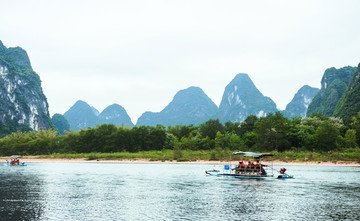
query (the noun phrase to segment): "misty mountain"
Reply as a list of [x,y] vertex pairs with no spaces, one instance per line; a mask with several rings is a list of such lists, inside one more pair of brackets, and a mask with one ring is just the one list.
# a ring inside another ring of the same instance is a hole
[[134,126],[130,118],[125,109],[121,106],[117,104],[114,104],[109,106],[101,112],[98,116],[97,124],[112,124],[120,126],[127,126],[131,127]]
[[106,124],[113,124],[119,126],[133,126],[133,124],[125,109],[121,106],[117,104],[111,105],[104,109],[101,113],[97,115],[98,112],[96,108],[92,107],[84,101],[78,100],[64,115],[68,122],[69,122],[70,126],[73,131],[77,131],[81,129],[85,129],[89,127],[93,128],[97,125]]
[[151,112],[146,112],[137,120],[137,125],[145,125],[154,126],[158,124],[167,125],[198,125],[212,118],[216,117],[216,115],[218,108],[214,102],[205,94],[201,88],[197,87],[191,87],[177,92],[173,99],[162,111],[157,113]]
[[306,117],[306,113],[309,106],[311,102],[315,95],[319,92],[319,88],[314,88],[307,85],[304,86],[298,90],[291,102],[287,105],[285,111],[283,112],[284,116],[288,117],[289,118],[297,116]]
[[79,100],[66,112],[65,112],[64,116],[69,123],[72,130],[76,131],[90,127],[95,127],[97,121],[97,117],[94,112],[90,105],[83,101]]
[[95,107],[91,106],[91,108],[93,112],[97,117],[100,113]]
[[239,74],[226,86],[219,108],[218,117],[223,124],[228,121],[237,122],[241,122],[245,120],[247,116],[251,115],[255,115],[259,117],[266,116],[268,113],[277,111],[276,105],[273,100],[268,97],[264,96],[256,87],[252,81],[247,74]]

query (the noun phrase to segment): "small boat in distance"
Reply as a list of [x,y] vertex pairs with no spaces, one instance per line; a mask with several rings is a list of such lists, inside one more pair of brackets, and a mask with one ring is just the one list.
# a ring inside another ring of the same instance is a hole
[[[220,176],[227,176],[239,178],[255,178],[259,179],[266,178],[274,178],[273,170],[274,172],[273,163],[273,154],[269,153],[240,152],[234,152],[232,155],[242,156],[238,164],[233,166],[231,163],[231,155],[230,158],[230,163],[225,165],[224,166],[223,171],[212,169],[214,170],[208,170],[204,172],[209,175]],[[271,165],[265,165],[260,161],[265,157],[271,157]],[[281,173],[280,169],[280,175],[276,178],[293,178],[293,176],[288,175],[284,173]],[[283,169],[287,170],[284,167]]]
[[17,155],[14,155],[10,156],[10,162],[8,159],[5,164],[4,162],[4,166],[26,166],[28,165],[24,163],[26,162],[20,162],[20,160],[21,156]]

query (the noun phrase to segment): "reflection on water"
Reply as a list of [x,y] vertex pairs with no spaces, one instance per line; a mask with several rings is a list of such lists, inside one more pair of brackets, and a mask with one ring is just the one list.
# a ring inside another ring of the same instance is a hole
[[359,208],[360,194],[360,167],[304,166],[287,166],[289,173],[294,174],[296,179],[283,180],[271,179],[262,180],[207,176],[204,171],[212,168],[208,165],[186,164],[134,164],[80,163],[33,163],[26,167],[0,167],[0,217],[5,220],[139,220],[270,220],[360,220]]
[[0,214],[1,220],[9,219],[14,220],[32,220],[39,219],[43,211],[43,204],[41,199],[42,185],[41,181],[35,176],[22,167],[2,167],[0,170]]

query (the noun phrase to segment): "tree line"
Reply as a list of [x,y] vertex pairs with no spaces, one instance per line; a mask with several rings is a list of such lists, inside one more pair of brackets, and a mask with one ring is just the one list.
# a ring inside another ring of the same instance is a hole
[[13,154],[30,155],[44,155],[56,153],[85,153],[100,152],[104,153],[121,152],[133,152],[170,149],[177,150],[211,150],[220,149],[265,152],[295,150],[324,152],[358,148],[360,143],[360,111],[353,119],[350,125],[344,125],[340,118],[326,117],[320,114],[315,114],[304,119],[297,117],[290,119],[283,116],[279,111],[260,118],[254,115],[248,116],[244,122],[227,122],[223,124],[217,119],[209,120],[198,126],[190,125],[165,126],[161,125],[151,126],[120,127],[110,124],[98,125],[94,128],[83,129],[77,132],[68,132],[64,135],[59,135],[58,131],[52,130],[47,130],[24,132],[17,132],[0,139],[0,155],[4,156]]

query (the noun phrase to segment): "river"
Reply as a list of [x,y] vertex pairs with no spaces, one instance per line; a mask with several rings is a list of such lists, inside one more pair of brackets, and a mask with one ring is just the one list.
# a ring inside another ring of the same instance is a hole
[[31,163],[26,167],[16,167],[0,166],[0,214],[1,220],[360,220],[360,167],[340,166],[287,166],[287,172],[294,175],[295,179],[280,180],[276,179],[242,179],[227,177],[220,177],[205,175],[204,170],[213,169],[213,165],[201,164],[139,163]]

